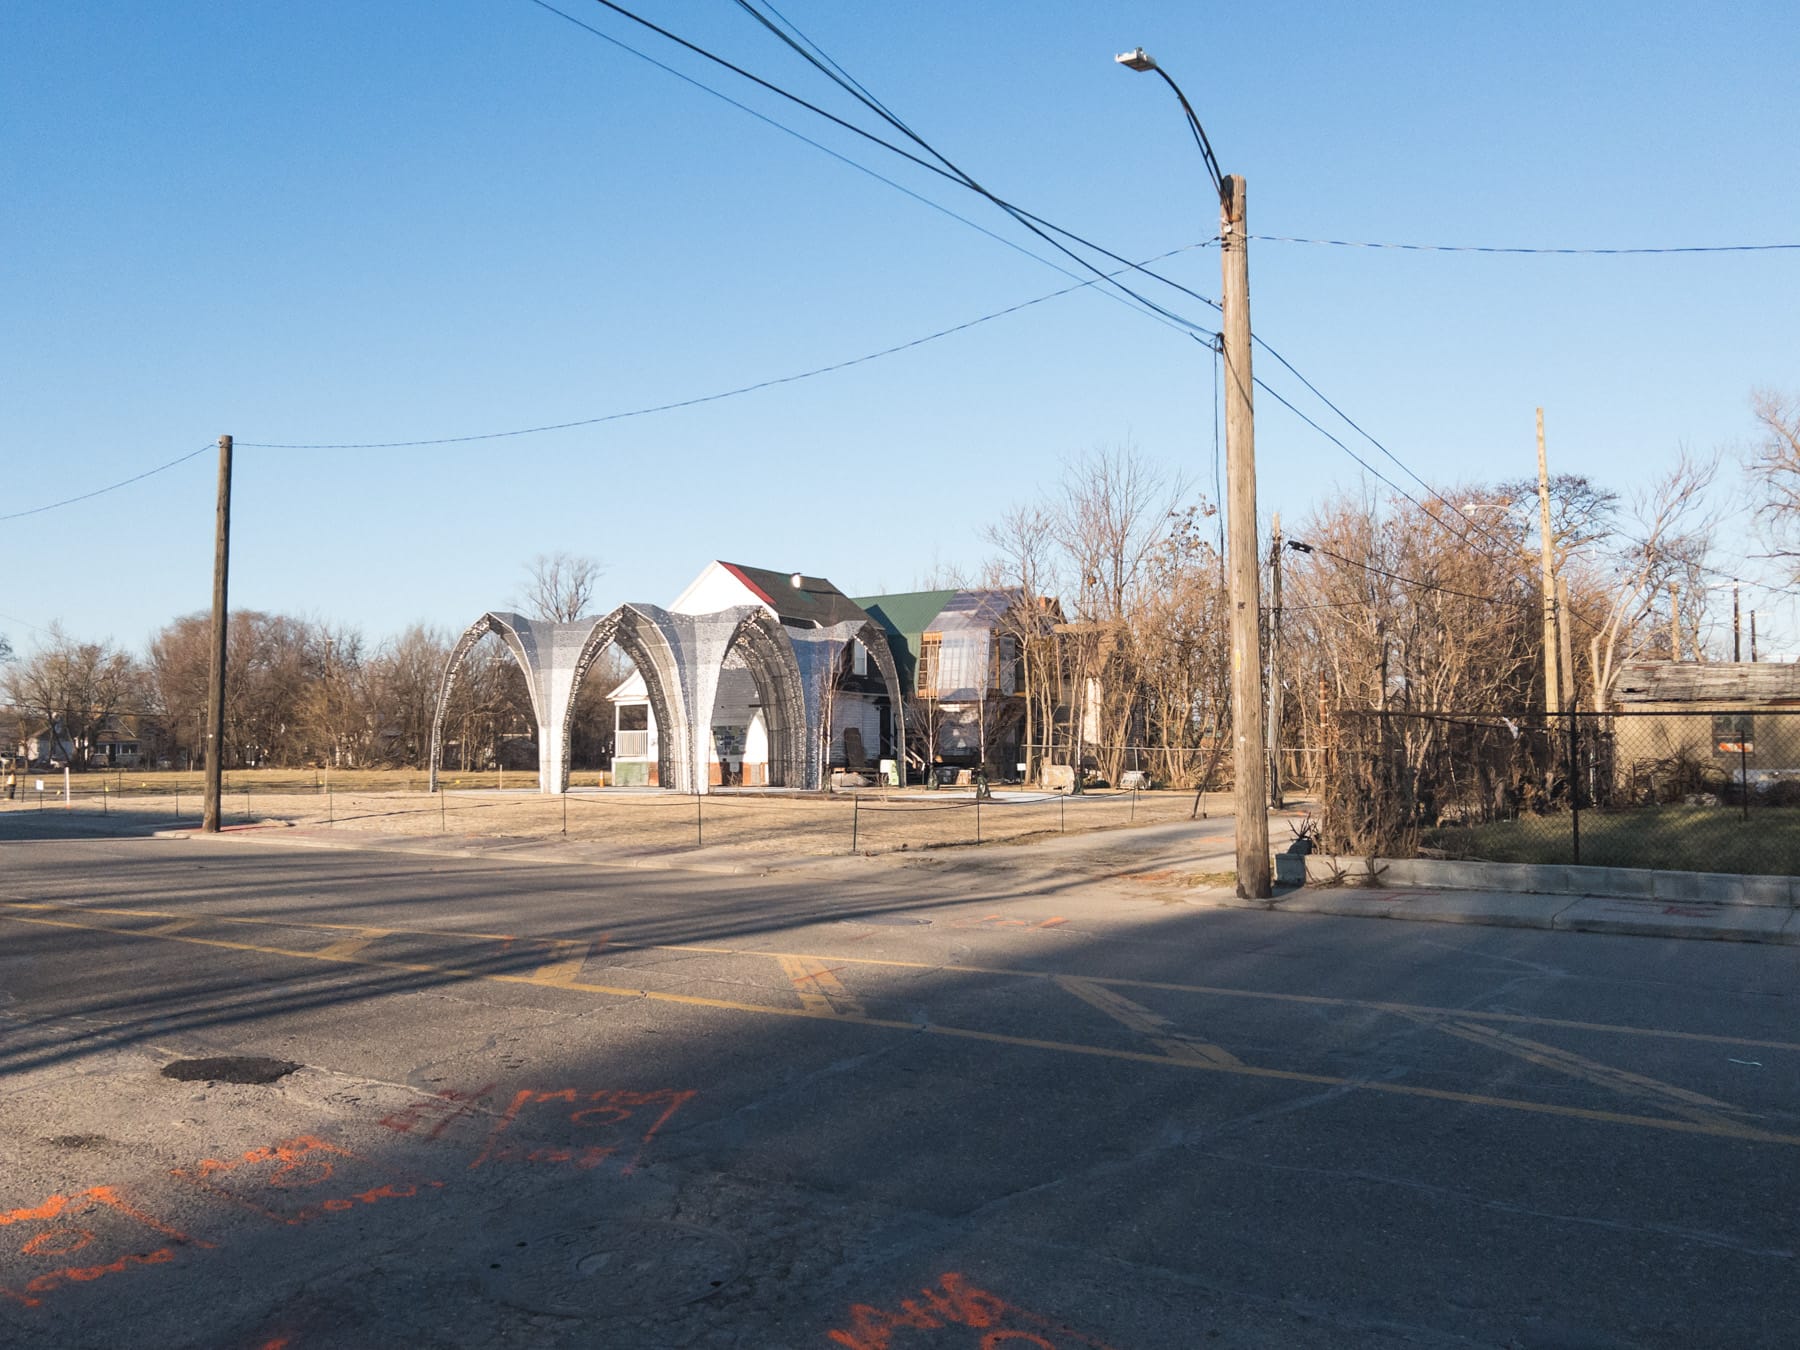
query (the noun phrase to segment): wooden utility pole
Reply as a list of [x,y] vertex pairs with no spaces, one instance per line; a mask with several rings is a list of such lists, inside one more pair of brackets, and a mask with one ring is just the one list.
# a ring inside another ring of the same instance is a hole
[[1267,736],[1269,771],[1269,802],[1272,807],[1281,808],[1284,804],[1282,788],[1280,756],[1280,734],[1283,711],[1280,659],[1282,612],[1282,552],[1283,546],[1279,511],[1272,517],[1271,574],[1271,592],[1268,667],[1268,715]]
[[1548,472],[1542,407],[1536,409],[1536,428],[1540,517],[1545,703],[1545,714],[1554,716],[1562,710],[1562,685],[1559,668],[1559,641]]
[[223,434],[218,441],[220,451],[217,501],[212,616],[212,644],[207,717],[207,739],[202,832],[215,833],[220,830],[223,737],[227,647],[227,587],[232,456],[232,436]]
[[1578,708],[1575,669],[1572,657],[1572,610],[1569,603],[1569,593],[1566,577],[1557,577],[1556,590],[1560,663],[1559,674],[1564,696],[1564,708],[1573,714]]
[[1245,179],[1238,174],[1222,178],[1220,231],[1227,474],[1228,568],[1232,665],[1231,675],[1237,895],[1261,900],[1273,896],[1269,846],[1259,627],[1260,578],[1258,561],[1250,315],[1249,311]]
[[1732,583],[1733,601],[1733,657],[1734,663],[1742,663],[1740,603],[1739,583],[1734,579]]
[[1682,648],[1679,609],[1679,586],[1672,583],[1669,588],[1670,600],[1670,622],[1672,659],[1677,662],[1682,661]]
[[1750,658],[1752,663],[1757,663],[1758,659],[1756,612],[1751,610],[1749,617],[1750,623]]

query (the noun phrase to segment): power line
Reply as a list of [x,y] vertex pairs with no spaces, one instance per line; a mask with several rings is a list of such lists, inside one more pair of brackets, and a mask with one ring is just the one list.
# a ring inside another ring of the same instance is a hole
[[[557,423],[490,432],[421,439],[354,443],[269,443],[241,440],[236,443],[242,448],[281,450],[326,450],[414,448],[495,440],[586,427],[702,405],[839,371],[906,351],[1099,284],[1094,280],[1080,280],[1067,287],[880,350],[794,374],[771,378],[727,390],[645,407]],[[1207,244],[1183,245],[1148,261],[1157,261]]]
[[[1108,281],[1148,311],[1187,329],[1203,330],[1184,317],[1148,299],[1050,236],[1053,232],[1126,267],[1138,271],[1214,307],[1217,303],[1120,255],[998,197],[955,166],[869,97],[852,91],[858,102],[873,110],[942,162],[943,168],[918,155],[682,37],[611,0],[593,0],[600,6],[812,113],[935,174],[979,194],[1083,268]],[[542,0],[530,2],[595,35],[612,39]],[[831,76],[840,88],[851,88],[850,84]]]
[[193,459],[214,447],[211,442],[193,451],[116,483],[75,496],[21,511],[0,515],[0,522],[24,518],[88,500],[115,491],[163,472]]
[[1657,247],[1535,247],[1452,245],[1347,240],[1270,235],[1251,235],[1252,239],[1261,241],[1385,250],[1520,255],[1608,256],[1738,253],[1800,250],[1800,243],[1779,243]]
[[1289,546],[1303,553],[1317,553],[1343,563],[1406,585],[1488,603],[1511,606],[1527,603],[1526,597],[1506,598],[1466,591],[1408,577],[1344,556],[1322,546],[1291,539]]
[[[539,7],[624,52],[851,168],[1019,253],[1072,279],[1076,279],[1076,273],[893,179],[705,83],[542,0],[531,0]],[[1115,302],[1134,308],[1124,297],[1106,292]]]

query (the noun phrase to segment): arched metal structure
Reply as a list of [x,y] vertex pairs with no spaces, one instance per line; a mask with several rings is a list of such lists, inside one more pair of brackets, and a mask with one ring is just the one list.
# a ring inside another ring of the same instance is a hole
[[453,648],[441,677],[432,726],[429,790],[438,790],[443,741],[443,726],[449,700],[464,662],[476,644],[491,633],[498,633],[523,671],[538,730],[540,791],[555,793],[566,791],[569,771],[569,736],[579,686],[601,652],[615,640],[643,673],[659,723],[679,731],[686,726],[686,707],[677,673],[678,663],[658,620],[664,613],[651,607],[625,605],[603,617],[563,623],[526,619],[512,612],[488,611],[467,628]]
[[439,686],[431,734],[430,790],[438,791],[445,716],[461,668],[477,642],[497,632],[524,673],[538,731],[540,791],[559,795],[567,790],[574,709],[581,685],[602,652],[615,642],[630,658],[643,678],[659,732],[659,782],[682,792],[707,792],[712,751],[712,719],[725,663],[735,656],[749,670],[759,693],[769,738],[770,783],[813,791],[824,785],[828,759],[819,734],[844,652],[852,641],[860,641],[877,665],[889,698],[897,759],[904,784],[904,717],[900,683],[884,631],[870,621],[848,621],[829,628],[788,628],[766,609],[746,605],[700,615],[678,614],[650,605],[624,604],[604,616],[565,623],[531,620],[510,612],[488,611],[467,628],[450,653]]

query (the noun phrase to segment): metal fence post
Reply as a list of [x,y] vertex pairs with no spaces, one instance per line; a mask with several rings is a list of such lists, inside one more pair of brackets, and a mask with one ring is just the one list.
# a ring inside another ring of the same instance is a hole
[[1066,833],[1066,796],[1059,794],[1058,798],[1059,812],[1059,833]]
[[1740,734],[1738,740],[1740,760],[1740,788],[1742,812],[1742,819],[1747,823],[1749,819],[1748,805],[1750,792],[1747,774],[1747,739]]
[[981,800],[978,795],[975,799],[975,832],[977,845],[982,842],[981,821]]
[[447,832],[446,805],[446,792],[440,788],[438,795],[440,803],[440,833]]
[[1566,714],[1568,721],[1569,783],[1571,819],[1572,862],[1580,865],[1580,783],[1578,713],[1571,711]]
[[853,796],[852,854],[856,854],[858,847],[859,814],[860,806],[860,796]]
[[696,799],[696,847],[703,847],[702,795],[697,788],[695,793]]

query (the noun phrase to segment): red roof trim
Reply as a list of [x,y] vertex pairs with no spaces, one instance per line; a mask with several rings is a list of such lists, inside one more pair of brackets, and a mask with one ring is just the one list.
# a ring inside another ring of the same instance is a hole
[[721,564],[748,589],[755,595],[772,608],[778,608],[773,598],[766,593],[737,565],[721,560]]

